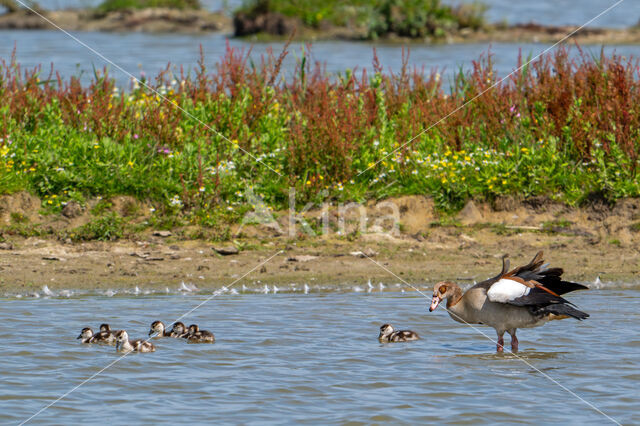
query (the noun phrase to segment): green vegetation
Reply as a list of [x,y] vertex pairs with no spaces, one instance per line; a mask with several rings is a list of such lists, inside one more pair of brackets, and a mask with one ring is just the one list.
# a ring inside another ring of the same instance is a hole
[[112,212],[96,219],[79,228],[73,236],[78,240],[91,240],[110,241],[122,238],[124,231],[123,219],[116,213]]
[[[0,194],[26,190],[39,195],[44,212],[56,214],[69,202],[127,194],[145,202],[154,212],[146,225],[165,229],[181,224],[198,224],[212,229],[214,239],[229,237],[228,223],[236,222],[263,201],[265,209],[286,209],[289,204],[289,188],[295,188],[297,205],[329,201],[346,202],[415,194],[432,196],[442,211],[457,211],[468,199],[491,200],[500,196],[531,197],[541,195],[573,205],[595,199],[613,202],[618,198],[639,196],[638,159],[640,152],[640,70],[635,60],[612,57],[570,59],[567,50],[540,59],[489,90],[498,80],[488,58],[477,61],[471,71],[456,73],[449,90],[443,89],[440,75],[402,69],[397,75],[384,73],[374,54],[374,74],[329,76],[303,57],[294,76],[286,81],[278,78],[282,58],[265,57],[261,66],[250,65],[245,55],[231,49],[210,73],[202,61],[197,74],[190,77],[166,72],[157,77],[153,90],[136,85],[124,94],[105,73],[96,73],[93,83],[82,86],[76,77],[68,81],[41,77],[39,70],[23,72],[16,63],[0,64]],[[81,238],[118,238],[123,225],[109,215],[112,206],[105,201],[93,207],[93,214],[102,219],[82,229]]]
[[485,25],[484,13],[488,7],[480,3],[476,3],[453,6],[442,4],[440,0],[361,0],[346,2],[338,0],[301,0],[297,1],[277,0],[250,0],[235,12],[236,17],[245,16],[251,18],[272,13],[280,14],[287,17],[298,18],[305,26],[313,28],[322,28],[328,25],[356,29],[363,29],[369,39],[392,33],[400,36],[416,38],[430,36],[440,37],[448,33],[465,28],[478,29]]
[[103,12],[109,12],[128,9],[161,8],[188,9],[200,9],[201,5],[199,0],[104,0],[97,8],[98,11]]

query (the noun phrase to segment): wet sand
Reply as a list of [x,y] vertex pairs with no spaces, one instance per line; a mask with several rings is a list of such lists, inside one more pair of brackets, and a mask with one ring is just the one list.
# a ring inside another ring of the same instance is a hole
[[[189,238],[194,233],[192,227],[161,233],[150,229],[116,242],[75,242],[57,237],[92,219],[88,207],[71,220],[61,215],[39,215],[40,201],[32,195],[21,193],[0,197],[0,292],[7,293],[40,290],[45,284],[51,289],[117,289],[121,288],[162,289],[185,282],[194,284],[201,289],[216,288],[236,282],[238,286],[261,284],[322,284],[349,287],[373,282],[398,283],[402,280],[423,285],[446,279],[469,283],[495,275],[501,268],[501,256],[508,253],[513,267],[527,262],[540,250],[544,250],[546,261],[565,269],[565,278],[588,283],[595,280],[636,282],[640,272],[640,199],[621,200],[614,207],[596,203],[586,208],[571,208],[542,198],[519,201],[508,198],[495,200],[491,205],[471,202],[455,217],[439,217],[430,199],[422,196],[406,196],[363,205],[367,223],[381,223],[382,203],[393,202],[397,207],[399,228],[396,234],[385,233],[373,226],[360,234],[357,209],[345,219],[346,227],[343,236],[333,233],[323,236],[299,235],[294,238],[261,225],[233,229],[231,241],[221,243]],[[15,211],[21,212],[34,229],[49,229],[48,237],[22,237],[12,230],[11,217],[15,217]],[[115,212],[131,210],[132,198],[118,197],[111,200]],[[319,223],[321,211],[311,210],[304,214],[304,221]],[[284,229],[288,217],[283,211],[275,216]],[[223,255],[214,250],[223,248],[238,253]],[[139,222],[147,218],[142,216],[125,220]],[[333,226],[339,218],[329,215]]]
[[[544,250],[546,260],[565,269],[566,278],[582,282],[592,282],[598,277],[610,281],[638,279],[640,256],[637,249],[622,248],[616,245],[594,245],[572,236],[519,233],[498,238],[489,229],[453,235],[443,232],[439,241],[418,241],[408,238],[390,242],[342,241],[307,241],[290,244],[273,242],[256,249],[242,251],[236,255],[219,256],[212,248],[220,245],[197,241],[161,241],[63,244],[57,241],[32,238],[14,241],[14,250],[0,250],[0,292],[21,292],[39,290],[46,284],[51,289],[120,289],[124,288],[159,289],[178,286],[183,282],[195,284],[199,289],[218,288],[224,285],[261,284],[318,283],[342,286],[362,285],[368,282],[398,283],[405,280],[412,284],[429,284],[446,279],[467,283],[484,279],[500,271],[502,254],[510,254],[512,265],[525,263],[539,250]],[[369,259],[351,253],[362,251],[373,256]],[[274,255],[272,259],[260,265]]]

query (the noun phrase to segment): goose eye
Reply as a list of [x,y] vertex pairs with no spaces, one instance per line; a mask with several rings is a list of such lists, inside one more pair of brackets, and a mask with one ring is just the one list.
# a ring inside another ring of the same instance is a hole
[[447,289],[448,288],[444,285],[439,288],[439,293],[443,294],[446,293]]

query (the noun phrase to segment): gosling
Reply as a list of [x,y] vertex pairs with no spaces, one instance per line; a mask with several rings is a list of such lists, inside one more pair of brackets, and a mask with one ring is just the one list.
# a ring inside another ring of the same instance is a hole
[[154,338],[170,337],[174,337],[175,336],[171,336],[171,332],[167,330],[166,329],[164,323],[161,321],[155,321],[151,324],[150,329],[148,335],[151,336],[153,335]]
[[419,335],[415,332],[409,330],[405,330],[395,331],[392,325],[388,324],[385,324],[380,327],[380,333],[378,338],[381,343],[400,342],[414,341],[420,339]]
[[169,334],[169,337],[178,338],[186,338],[188,337],[188,333],[184,323],[180,322],[177,322],[172,325],[172,328]]
[[150,342],[139,339],[129,341],[128,335],[125,330],[121,330],[116,333],[116,351],[121,352],[127,353],[132,352],[153,352],[156,350],[154,345]]
[[197,324],[193,324],[189,326],[187,339],[188,343],[214,343],[215,339],[214,334],[209,331],[205,330],[200,330]]
[[100,332],[93,336],[93,340],[92,343],[95,343],[111,345],[115,345],[116,341],[115,334],[111,330],[109,324],[104,323],[100,325]]

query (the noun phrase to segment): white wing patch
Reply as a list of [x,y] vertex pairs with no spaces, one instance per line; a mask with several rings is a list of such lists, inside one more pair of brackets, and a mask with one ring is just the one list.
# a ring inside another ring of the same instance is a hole
[[492,285],[487,292],[488,299],[492,302],[505,303],[530,293],[530,288],[514,280],[503,278]]

